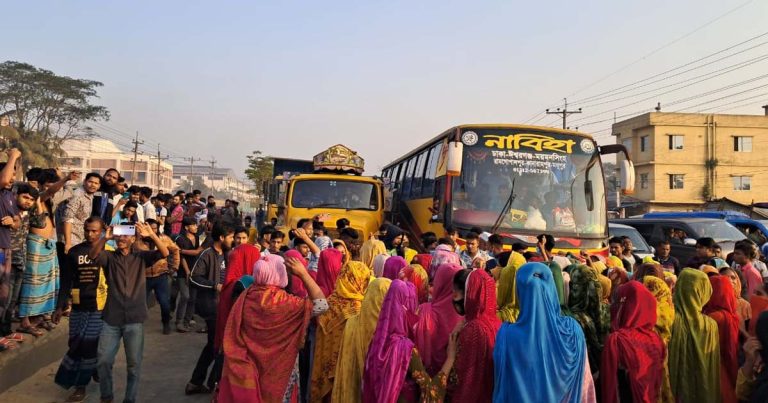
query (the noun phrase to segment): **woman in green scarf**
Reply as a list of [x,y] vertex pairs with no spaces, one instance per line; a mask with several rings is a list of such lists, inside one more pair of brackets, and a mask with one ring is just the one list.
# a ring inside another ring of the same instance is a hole
[[590,365],[593,371],[597,371],[600,367],[600,362],[604,340],[610,329],[610,311],[601,307],[602,289],[596,271],[585,265],[570,265],[569,270],[571,278],[568,302],[568,314],[579,322],[584,332],[586,340]]
[[712,294],[712,289],[708,276],[702,271],[686,268],[679,274],[673,297],[675,316],[671,331],[671,337],[669,345],[669,366],[672,390],[678,402],[714,403],[720,401],[720,360],[718,327],[715,321],[702,313],[702,308],[709,300]]

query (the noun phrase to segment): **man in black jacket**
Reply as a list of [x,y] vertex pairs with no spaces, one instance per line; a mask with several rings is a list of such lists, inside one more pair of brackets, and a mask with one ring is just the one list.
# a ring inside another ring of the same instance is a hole
[[[190,284],[196,289],[195,306],[195,313],[202,317],[205,321],[207,329],[207,343],[201,352],[191,378],[185,389],[185,394],[209,393],[214,387],[220,376],[220,369],[215,365],[209,376],[208,369],[214,361],[214,343],[216,327],[217,295],[221,290],[226,269],[226,253],[231,248],[234,237],[234,228],[218,225],[213,228],[211,236],[212,246],[201,252],[191,271]],[[207,374],[208,376],[207,385],[203,385]]]

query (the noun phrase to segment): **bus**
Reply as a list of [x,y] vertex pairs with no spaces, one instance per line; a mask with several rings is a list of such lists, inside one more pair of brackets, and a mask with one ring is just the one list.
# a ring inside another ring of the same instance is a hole
[[590,135],[576,131],[543,127],[508,124],[460,125],[449,129],[384,167],[382,177],[391,198],[388,218],[411,235],[411,244],[423,250],[419,237],[426,232],[434,232],[440,238],[448,226],[454,227],[462,234],[474,228],[501,235],[506,246],[519,242],[533,248],[539,234],[550,234],[555,237],[557,250],[607,254],[605,246],[608,234],[606,197],[601,155],[621,153],[625,156],[620,160],[622,192],[631,195],[634,184],[634,167],[623,144],[599,146]]
[[336,238],[335,224],[338,219],[345,218],[350,221],[350,227],[357,230],[361,242],[377,231],[384,221],[384,196],[382,182],[379,177],[362,176],[364,169],[364,160],[344,145],[336,145],[313,157],[314,173],[302,173],[287,177],[279,177],[275,180],[283,189],[277,191],[278,196],[275,205],[279,229],[287,233],[288,229],[296,228],[298,221],[304,218],[317,219],[324,223],[332,238]]

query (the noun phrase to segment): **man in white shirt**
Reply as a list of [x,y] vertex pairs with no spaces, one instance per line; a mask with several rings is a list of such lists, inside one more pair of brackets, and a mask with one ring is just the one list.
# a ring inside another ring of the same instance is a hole
[[152,193],[152,189],[148,187],[142,187],[140,190],[140,203],[144,214],[138,214],[140,222],[144,222],[149,219],[156,220],[157,218],[156,208],[155,207],[151,200]]

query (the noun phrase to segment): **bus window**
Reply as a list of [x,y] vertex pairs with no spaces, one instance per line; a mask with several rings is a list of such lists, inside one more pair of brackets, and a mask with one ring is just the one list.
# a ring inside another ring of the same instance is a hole
[[437,162],[439,158],[440,151],[440,147],[443,143],[438,143],[430,150],[429,157],[425,172],[424,179],[422,183],[422,197],[431,197],[434,195],[435,173],[436,175]]
[[401,192],[401,199],[405,200],[409,199],[413,176],[412,177],[413,166],[415,163],[415,157],[411,157],[408,161],[403,169],[403,174]]
[[416,163],[414,164],[413,181],[412,188],[410,194],[412,199],[418,198],[421,196],[421,192],[424,173],[424,169],[425,161],[427,157],[426,152],[423,152],[416,157]]

